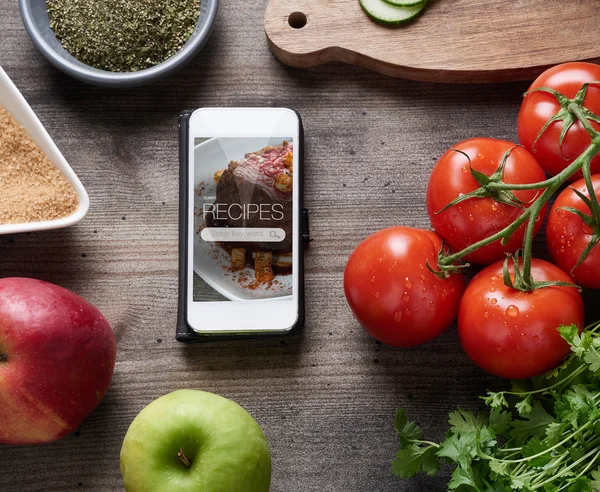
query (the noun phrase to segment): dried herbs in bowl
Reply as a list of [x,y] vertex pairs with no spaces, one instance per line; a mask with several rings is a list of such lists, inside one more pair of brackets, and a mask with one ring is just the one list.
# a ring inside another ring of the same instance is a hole
[[179,51],[190,38],[197,24],[200,8],[199,0],[47,0],[46,3],[51,27],[57,39],[68,52],[80,61],[92,67],[113,72],[133,72],[149,68],[165,61]]

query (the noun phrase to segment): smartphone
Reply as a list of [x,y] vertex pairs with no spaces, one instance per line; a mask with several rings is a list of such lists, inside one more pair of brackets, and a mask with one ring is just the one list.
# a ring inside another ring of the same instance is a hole
[[190,342],[291,334],[302,326],[304,310],[303,251],[308,234],[307,214],[303,207],[303,132],[301,120],[297,112],[284,108],[202,108],[182,113],[180,117],[180,273],[177,339],[183,342]]

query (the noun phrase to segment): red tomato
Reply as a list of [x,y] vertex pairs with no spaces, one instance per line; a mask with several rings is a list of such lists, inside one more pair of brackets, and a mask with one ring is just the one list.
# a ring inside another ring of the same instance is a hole
[[[517,219],[524,211],[520,208],[496,202],[493,198],[472,198],[456,204],[441,212],[443,208],[459,196],[473,191],[481,186],[470,173],[469,161],[464,154],[449,149],[440,159],[432,171],[427,190],[427,209],[433,227],[444,240],[452,251],[457,252],[505,228]],[[488,138],[474,138],[462,142],[452,147],[469,155],[473,169],[489,176],[497,170],[505,153],[512,148],[504,170],[503,182],[514,184],[542,182],[546,176],[533,156],[523,148],[507,141]],[[521,247],[527,222],[512,235],[506,247],[497,241],[475,251],[463,258],[467,261],[482,264],[488,264],[501,258],[508,252],[513,253]],[[539,194],[538,190],[514,191],[516,197],[528,205]],[[541,227],[546,208],[544,208],[541,218],[535,226],[536,234]]]
[[[469,357],[480,367],[490,373],[504,378],[517,379],[529,378],[545,373],[560,364],[570,351],[569,345],[560,335],[557,329],[560,325],[575,324],[582,329],[584,321],[583,301],[576,287],[551,287],[541,288],[529,293],[507,287],[503,281],[503,260],[487,267],[474,277],[467,287],[460,305],[458,319],[458,331],[463,348]],[[543,260],[532,259],[532,276],[537,281],[571,281],[568,275],[556,266]],[[510,272],[514,270],[511,263]]]
[[442,244],[441,239],[434,232],[406,227],[392,227],[375,233],[360,243],[350,257],[344,273],[344,288],[347,300],[358,321],[369,334],[381,342],[396,346],[412,346],[426,342],[440,335],[455,319],[464,287],[464,277],[456,273],[445,279],[441,279],[429,271],[426,264],[437,267],[437,256]]
[[[562,121],[553,122],[547,129],[534,146],[534,142],[545,123],[562,108],[552,94],[537,91],[524,97],[518,119],[518,136],[522,145],[534,154],[545,171],[551,175],[556,175],[574,161],[591,143],[590,137],[579,121],[576,122],[568,131],[562,145],[562,155],[559,149],[559,138],[564,125]],[[529,90],[542,87],[551,88],[570,98],[574,98],[585,82],[600,81],[600,65],[581,62],[572,62],[555,66],[544,72],[534,81]],[[583,105],[596,114],[600,114],[600,86],[590,86]],[[592,173],[600,173],[600,157],[596,156],[592,162]],[[592,122],[594,128],[600,131],[600,125]],[[573,179],[581,178],[580,172]]]
[[[600,233],[584,223],[582,219],[574,213],[561,209],[561,207],[571,207],[577,209],[585,214],[590,215],[589,207],[568,187],[561,192],[554,203],[548,218],[546,233],[546,238],[549,251],[556,264],[565,271],[570,273],[575,282],[580,286],[596,289],[600,288],[600,244],[596,244],[583,262],[573,271],[581,255],[592,239],[595,232]],[[585,181],[581,179],[571,186],[589,197]],[[595,195],[600,197],[600,175],[593,175],[592,179]]]

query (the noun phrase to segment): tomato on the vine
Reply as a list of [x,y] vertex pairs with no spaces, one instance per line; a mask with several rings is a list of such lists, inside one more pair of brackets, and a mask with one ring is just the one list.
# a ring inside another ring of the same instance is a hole
[[[573,190],[573,188],[589,198],[589,194],[584,180],[581,179],[562,191],[554,203],[549,214],[546,231],[546,238],[549,251],[555,263],[565,271],[570,273],[575,283],[581,286],[596,289],[600,288],[600,243],[593,246],[582,263],[575,268],[582,254],[596,235],[600,234],[598,223],[586,224],[582,218],[572,211],[566,210],[562,207],[570,207],[577,210],[586,215],[591,217],[590,209],[584,202]],[[600,197],[600,175],[592,175],[592,181],[596,197]]]
[[[458,317],[458,329],[461,342],[466,353],[478,366],[490,373],[504,378],[517,379],[529,378],[545,373],[560,364],[569,352],[569,345],[560,335],[557,328],[562,325],[576,324],[581,330],[584,323],[584,311],[582,298],[576,287],[562,286],[541,287],[531,292],[523,292],[505,285],[503,278],[503,260],[487,267],[474,277],[465,291],[460,305]],[[571,282],[570,277],[556,266],[544,260],[532,259],[531,272],[536,281],[554,281]],[[508,267],[512,277],[514,270],[514,262]]]
[[[524,98],[518,118],[518,134],[521,144],[534,154],[545,171],[550,175],[556,175],[574,161],[591,144],[591,138],[579,121],[575,122],[567,132],[561,146],[559,146],[561,132],[564,126],[562,121],[553,121],[536,142],[538,135],[548,120],[560,111],[561,107],[554,95],[546,92],[537,91],[528,93]],[[557,91],[572,100],[585,83],[600,81],[600,65],[583,62],[570,62],[553,67],[544,72],[534,81],[529,90],[546,87]],[[590,84],[583,106],[600,116],[600,86]],[[600,172],[600,157],[596,156],[592,161],[592,173]],[[591,121],[593,129],[600,130],[600,124]],[[573,179],[580,178],[582,173],[578,172]]]
[[[503,182],[511,184],[526,184],[544,181],[545,177],[544,172],[536,160],[527,150],[508,141],[489,138],[474,138],[459,143],[443,155],[434,168],[430,177],[427,192],[427,209],[433,227],[453,252],[457,252],[504,229],[517,219],[539,194],[540,190],[522,190],[513,192],[515,197],[522,202],[521,207],[498,202],[494,197],[470,198],[453,205],[443,210],[452,201],[481,187],[472,175],[471,168],[490,177],[499,168],[506,152],[510,151],[503,173]],[[511,236],[507,244],[503,246],[499,240],[476,250],[463,258],[467,261],[482,264],[488,264],[501,258],[507,253],[513,253],[521,247],[527,223],[526,221]],[[539,231],[547,208],[544,208],[535,226],[535,234]]]
[[371,336],[384,343],[397,346],[412,346],[426,342],[440,335],[455,320],[464,287],[464,277],[460,274],[453,274],[445,279],[440,279],[427,268],[428,263],[434,269],[437,265],[437,257],[443,243],[435,232],[406,227],[392,227],[373,234],[360,243],[350,257],[344,272],[344,288],[347,300],[358,321]]

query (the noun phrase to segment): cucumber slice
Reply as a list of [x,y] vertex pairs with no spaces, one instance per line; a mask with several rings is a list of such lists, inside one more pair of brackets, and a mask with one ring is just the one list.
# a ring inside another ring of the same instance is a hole
[[427,2],[427,0],[385,0],[386,2],[392,5],[402,7],[415,7],[422,6],[424,7]]
[[362,8],[369,17],[375,21],[387,25],[396,25],[404,23],[416,17],[425,7],[426,3],[422,3],[416,6],[403,7],[392,5],[383,0],[359,0]]

